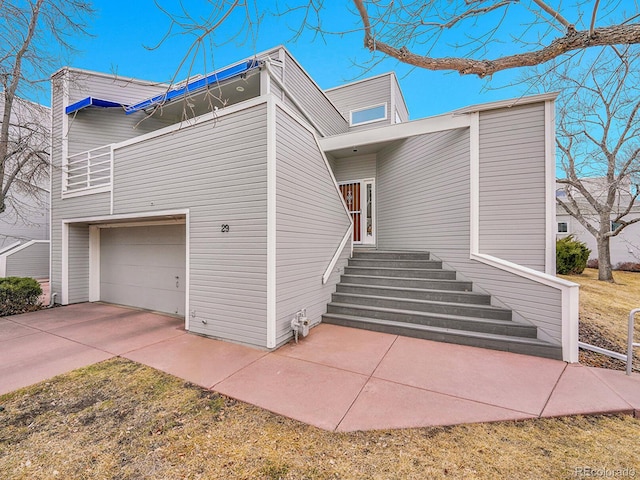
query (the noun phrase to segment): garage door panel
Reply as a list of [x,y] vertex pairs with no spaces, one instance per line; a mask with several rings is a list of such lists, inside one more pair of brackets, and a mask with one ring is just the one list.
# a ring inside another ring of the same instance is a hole
[[[150,226],[111,228],[102,230],[102,234],[107,232],[110,237],[111,244],[142,244],[146,245],[155,244],[185,244],[184,228],[184,224],[178,225],[170,225]],[[134,236],[131,231],[135,231]]]
[[146,266],[143,268],[133,265],[116,265],[110,264],[105,266],[104,270],[101,274],[103,279],[102,283],[110,283],[104,280],[118,278],[117,284],[131,286],[146,286],[150,288],[183,292],[185,291],[185,270],[161,266]]
[[133,306],[159,311],[184,315],[186,275],[186,264],[185,225],[156,225],[152,226],[105,228],[100,232],[100,299],[107,302]]
[[185,261],[184,244],[158,245],[131,245],[122,244],[101,249],[101,257],[106,257],[112,259],[115,257],[118,265],[125,265],[140,266],[153,265],[161,262],[162,265],[171,267],[184,268]]
[[184,315],[184,292],[165,290],[150,290],[149,288],[138,286],[128,286],[123,290],[120,285],[105,283],[101,283],[101,297],[102,301],[123,305],[128,305],[161,312]]

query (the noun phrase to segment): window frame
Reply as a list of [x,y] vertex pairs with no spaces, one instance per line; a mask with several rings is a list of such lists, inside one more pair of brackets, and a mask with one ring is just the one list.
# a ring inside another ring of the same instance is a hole
[[[561,234],[566,233],[568,233],[568,222],[557,222],[557,233]],[[565,230],[563,231],[561,230],[560,225],[562,225],[563,223]]]
[[[388,119],[388,111],[387,102],[383,102],[385,103],[381,103],[361,108],[350,110],[349,115],[349,124],[351,127],[364,125],[377,122],[384,121]],[[384,107],[384,116],[379,118],[374,119],[356,123],[353,122],[353,117],[354,113],[357,113],[378,108],[380,107]]]

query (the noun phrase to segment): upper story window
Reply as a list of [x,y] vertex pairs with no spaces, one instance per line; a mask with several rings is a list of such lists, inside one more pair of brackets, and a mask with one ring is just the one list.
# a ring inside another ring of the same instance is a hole
[[350,125],[353,126],[367,124],[387,119],[387,106],[385,102],[384,104],[377,105],[356,110],[350,110]]
[[558,233],[568,233],[568,226],[567,222],[558,222],[557,226],[559,227],[557,229]]
[[614,231],[622,225],[622,223],[611,221],[610,222],[610,227],[611,231]]

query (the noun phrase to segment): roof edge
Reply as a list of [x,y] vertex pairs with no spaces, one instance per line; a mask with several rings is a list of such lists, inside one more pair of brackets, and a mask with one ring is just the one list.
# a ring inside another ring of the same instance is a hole
[[516,106],[548,101],[556,99],[560,93],[558,90],[557,92],[553,92],[520,97],[504,100],[495,101],[481,104],[477,104],[448,112],[455,115],[479,112],[503,108],[510,108]]

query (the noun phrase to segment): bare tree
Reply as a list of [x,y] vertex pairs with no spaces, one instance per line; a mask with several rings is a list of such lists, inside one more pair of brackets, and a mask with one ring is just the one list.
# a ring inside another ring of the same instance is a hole
[[[592,3],[579,0],[566,4],[541,0],[467,0],[463,1],[411,0],[354,0],[340,4],[326,0],[276,0],[276,10],[271,11],[257,0],[202,0],[210,15],[196,16],[189,10],[200,10],[195,3],[181,3],[178,11],[165,8],[160,4],[169,4],[164,0],[156,0],[156,5],[170,18],[170,26],[163,40],[172,35],[192,35],[193,42],[181,65],[188,64],[196,58],[206,58],[205,50],[240,38],[256,40],[260,24],[266,15],[275,14],[292,31],[291,39],[295,41],[310,33],[312,37],[334,35],[362,35],[365,49],[372,53],[372,58],[365,62],[369,66],[385,58],[392,57],[403,63],[430,70],[456,71],[464,75],[476,75],[482,78],[503,70],[542,64],[570,52],[582,51],[591,47],[640,43],[640,16],[636,2],[622,2],[618,0],[596,0]],[[237,26],[226,40],[219,29],[223,23]],[[353,19],[352,27],[344,28],[347,18]],[[337,17],[341,28],[332,29]]]
[[16,0],[12,1],[0,1],[0,99],[1,114],[0,121],[0,215],[6,211],[8,199],[12,198],[12,190],[19,189],[23,193],[35,192],[43,177],[48,175],[48,119],[40,108],[22,99],[37,89],[47,87],[50,73],[58,68],[60,57],[73,50],[70,40],[75,36],[86,33],[86,20],[93,12],[89,3],[78,0]]
[[[630,225],[640,222],[640,205],[636,205],[640,190],[640,48],[627,46],[622,49],[608,47],[593,59],[590,67],[581,70],[575,65],[563,64],[547,76],[546,87],[562,89],[557,111],[558,134],[557,141],[560,163],[566,177],[557,181],[563,188],[556,199],[560,206],[594,236],[597,242],[600,280],[613,281],[610,253],[610,240]],[[540,82],[540,77],[536,75],[536,82]]]

